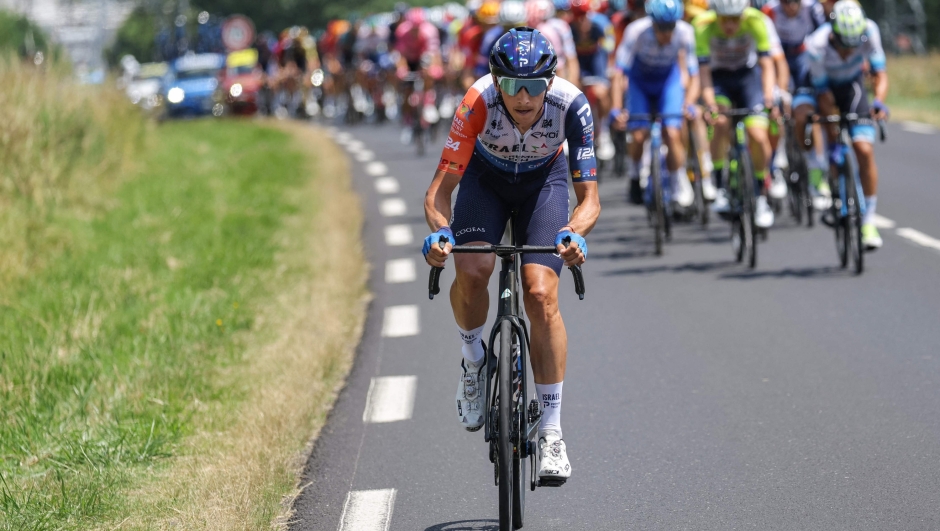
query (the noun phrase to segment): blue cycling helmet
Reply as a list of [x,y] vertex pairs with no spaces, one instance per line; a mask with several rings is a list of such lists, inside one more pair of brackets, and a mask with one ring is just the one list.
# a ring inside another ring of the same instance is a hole
[[556,11],[566,11],[570,10],[570,0],[553,0],[554,8],[555,6]]
[[550,78],[554,76],[558,61],[554,50],[548,39],[539,31],[530,27],[521,26],[510,30],[498,39],[490,51],[489,60],[489,65],[491,73],[499,77],[528,78]]
[[655,23],[673,23],[683,19],[684,12],[684,7],[682,2],[678,0],[648,0],[645,5],[645,10]]

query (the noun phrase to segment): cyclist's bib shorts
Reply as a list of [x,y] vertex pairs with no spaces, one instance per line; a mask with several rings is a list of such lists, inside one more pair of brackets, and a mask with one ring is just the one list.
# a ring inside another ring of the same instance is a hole
[[[865,142],[873,145],[875,138],[875,129],[873,121],[870,117],[870,107],[863,79],[860,74],[856,79],[848,83],[833,85],[829,86],[838,108],[841,113],[856,113],[859,117],[858,121],[850,126],[849,132],[853,142]],[[799,92],[793,103],[794,108],[803,105],[809,105],[815,110],[817,109],[816,98],[817,92],[804,90]]]
[[[451,223],[457,246],[480,241],[495,245],[500,243],[512,210],[517,209],[515,236],[517,244],[544,246],[553,246],[557,233],[568,223],[569,209],[568,184],[568,163],[561,153],[545,167],[519,175],[519,181],[513,184],[478,153],[474,153],[460,182]],[[533,254],[522,255],[522,264],[540,264],[550,268],[559,276],[564,262],[559,256],[552,254]]]
[[[631,79],[627,90],[625,105],[630,115],[649,114],[654,110],[661,115],[671,114],[676,115],[682,114],[685,91],[681,82],[680,67],[676,64],[665,79],[659,82],[641,80],[637,75]],[[670,117],[663,120],[664,125],[671,128],[680,129],[684,120],[680,117]],[[629,129],[647,129],[651,126],[649,120],[630,120],[628,124]]]
[[732,71],[728,70],[716,70],[712,72],[713,82],[717,103],[727,105],[731,108],[751,109],[752,115],[745,118],[745,124],[768,127],[769,121],[764,113],[763,92],[761,80],[761,69],[759,65],[752,68],[744,68]]

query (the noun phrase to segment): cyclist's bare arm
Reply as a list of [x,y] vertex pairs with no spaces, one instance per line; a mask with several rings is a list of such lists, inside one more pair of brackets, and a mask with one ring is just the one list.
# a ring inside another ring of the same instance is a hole
[[[461,176],[441,170],[437,170],[426,193],[425,202],[425,216],[429,227],[434,233],[442,227],[447,226],[452,215],[451,199],[454,191],[461,180]],[[429,264],[436,267],[443,267],[452,246],[452,241],[442,250],[437,246],[432,246],[426,258]]]
[[[582,236],[586,236],[594,227],[601,211],[596,181],[572,183],[578,203],[573,212],[570,220],[566,228]],[[585,261],[582,251],[574,246],[559,249],[560,256],[565,262],[565,266],[580,265]]]
[[713,82],[710,65],[700,63],[700,69],[699,76],[701,84],[701,95],[706,108],[713,111],[717,106]]
[[[879,101],[884,102],[887,96],[889,85],[888,77],[886,71],[878,71],[871,74],[874,98]],[[886,113],[883,111],[873,111],[873,117],[877,119],[887,119]]]
[[764,99],[764,105],[769,109],[773,107],[773,99],[774,88],[776,84],[776,78],[773,59],[768,55],[760,58],[759,62],[762,70],[761,74]]

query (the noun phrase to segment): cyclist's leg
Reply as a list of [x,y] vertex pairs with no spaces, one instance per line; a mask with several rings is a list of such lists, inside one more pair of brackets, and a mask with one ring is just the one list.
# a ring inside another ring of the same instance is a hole
[[[709,145],[713,164],[713,179],[717,188],[722,189],[725,184],[723,180],[723,172],[729,147],[730,131],[730,121],[727,116],[718,115],[713,124],[713,135]],[[735,81],[734,72],[719,70],[713,70],[712,75],[718,111],[726,111],[731,110],[733,90]]]
[[849,131],[858,163],[860,176],[865,200],[865,214],[863,220],[863,239],[867,248],[877,248],[881,246],[882,242],[874,223],[877,205],[878,170],[876,165],[873,146],[875,138],[875,130],[873,122],[870,117],[870,109],[862,79],[859,78],[842,88],[832,91],[841,112],[856,113],[859,117],[858,122],[853,125]]
[[[630,179],[638,179],[645,141],[648,137],[650,124],[649,120],[631,120],[626,124],[632,138],[632,142],[629,146],[629,155],[632,161]],[[651,111],[650,101],[646,91],[639,80],[631,80],[626,95],[626,106],[630,116],[639,115],[648,115]]]
[[684,208],[691,206],[694,201],[694,192],[685,170],[686,158],[683,130],[684,119],[677,116],[683,114],[683,105],[685,97],[685,90],[682,84],[680,71],[677,64],[666,80],[658,100],[658,106],[660,114],[668,116],[664,121],[663,138],[668,149],[667,168],[670,173],[670,179],[673,189],[672,199]]
[[[461,181],[454,207],[452,227],[457,245],[480,244],[499,244],[508,216],[508,210],[496,191],[486,182],[485,173],[488,169],[485,162],[474,156],[468,166]],[[451,302],[458,327],[466,332],[484,326],[489,308],[488,282],[495,266],[495,256],[491,254],[454,254],[456,278],[451,288]]]
[[745,71],[741,78],[740,91],[740,103],[743,108],[751,109],[754,113],[745,119],[744,123],[750,140],[750,150],[755,180],[759,181],[756,191],[763,190],[766,184],[765,177],[769,168],[773,153],[769,133],[769,119],[764,112],[763,97],[761,83],[761,69],[758,65],[753,68]]

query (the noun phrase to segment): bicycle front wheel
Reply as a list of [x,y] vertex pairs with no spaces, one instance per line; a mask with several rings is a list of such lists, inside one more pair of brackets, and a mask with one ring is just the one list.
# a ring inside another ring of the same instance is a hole
[[845,184],[846,188],[847,214],[845,221],[847,246],[854,266],[855,274],[862,274],[864,267],[864,249],[861,242],[862,206],[860,202],[858,165],[854,152],[851,148],[847,151],[845,168],[846,174]]
[[755,228],[754,219],[755,207],[754,174],[749,152],[747,146],[741,146],[739,153],[740,161],[739,172],[742,197],[741,221],[742,233],[742,243],[749,268],[755,268],[757,260],[757,241],[755,235]]
[[663,254],[663,244],[665,237],[665,214],[661,168],[661,157],[658,149],[651,148],[651,163],[650,182],[653,194],[652,201],[652,218],[654,230],[655,244],[655,253],[658,257]]
[[709,220],[708,216],[709,212],[704,196],[703,187],[703,177],[701,169],[701,163],[698,154],[698,148],[696,139],[692,127],[690,123],[687,127],[689,131],[688,141],[689,147],[687,155],[687,169],[693,179],[694,203],[694,208],[696,215],[702,225],[707,225]]
[[498,354],[498,435],[497,439],[499,488],[499,511],[500,531],[512,531],[514,511],[513,504],[515,480],[514,476],[513,425],[515,417],[513,409],[514,404],[512,382],[512,324],[507,320],[503,320],[500,325],[500,350]]

